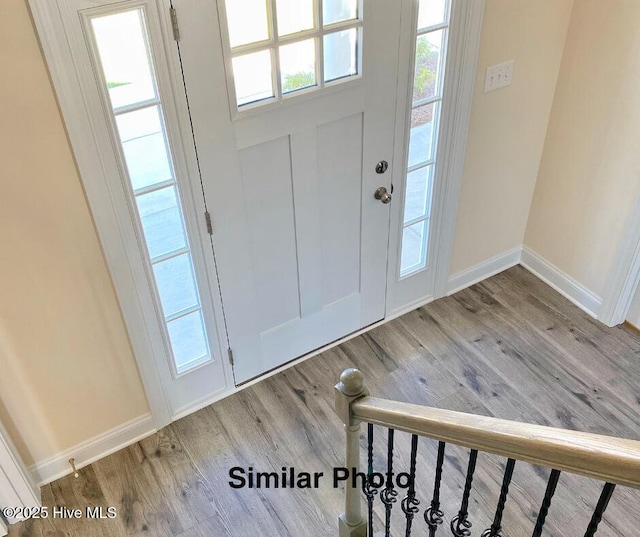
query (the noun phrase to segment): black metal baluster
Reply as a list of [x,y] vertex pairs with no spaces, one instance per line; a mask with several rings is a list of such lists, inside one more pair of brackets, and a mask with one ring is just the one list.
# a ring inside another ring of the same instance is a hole
[[606,483],[604,486],[597,505],[587,529],[584,537],[593,537],[596,532],[613,493],[616,485],[611,483]]
[[443,521],[444,512],[440,510],[440,487],[442,475],[442,469],[444,460],[445,448],[446,444],[443,442],[439,442],[437,461],[434,484],[433,498],[429,508],[424,512],[424,517],[429,529],[429,537],[434,537],[439,526]]
[[501,528],[502,518],[507,499],[509,488],[513,473],[516,461],[513,459],[508,459],[505,471],[502,485],[497,508],[491,527],[483,532],[481,537],[502,537],[501,533]]
[[367,477],[363,485],[363,491],[367,499],[368,505],[368,535],[373,536],[373,505],[374,497],[377,491],[372,485],[373,463],[373,424],[369,423],[368,426],[368,462]]
[[410,468],[410,481],[407,496],[402,500],[401,505],[403,511],[406,517],[406,524],[405,537],[410,537],[411,534],[412,522],[415,515],[419,510],[418,506],[421,502],[415,498],[415,483],[416,459],[418,440],[418,436],[414,434],[412,437],[411,451]]
[[478,451],[472,449],[470,455],[462,502],[459,513],[453,518],[450,525],[452,533],[455,537],[468,537],[471,533],[470,529],[472,524],[468,519],[468,503],[477,459]]
[[554,469],[551,473],[540,510],[532,536],[533,537],[541,537],[542,531],[555,490],[560,476],[560,471]]
[[385,506],[385,537],[390,537],[390,532],[391,514],[393,505],[397,500],[398,492],[394,489],[393,472],[394,429],[388,429],[388,436],[387,473],[386,485],[385,488],[381,491],[380,496],[381,500]]

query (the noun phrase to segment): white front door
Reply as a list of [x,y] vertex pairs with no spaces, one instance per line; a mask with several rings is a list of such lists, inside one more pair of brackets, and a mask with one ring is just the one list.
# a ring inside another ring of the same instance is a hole
[[212,218],[213,240],[237,385],[385,317],[386,277],[390,214],[387,196],[377,199],[373,195],[380,186],[391,192],[391,181],[401,3],[384,0],[226,0],[195,0],[181,0],[174,3],[180,28],[179,46],[205,198]]
[[[394,316],[446,292],[455,212],[463,162],[447,151],[464,146],[482,18],[483,0],[217,0],[155,0],[29,0],[60,102],[88,198],[157,425],[161,426],[232,391],[232,387],[385,317]],[[389,205],[373,196],[381,186],[395,198]],[[181,37],[176,44],[170,11],[175,8]],[[232,348],[236,368],[227,367],[227,349]],[[206,212],[211,213],[212,233],[207,225]]]

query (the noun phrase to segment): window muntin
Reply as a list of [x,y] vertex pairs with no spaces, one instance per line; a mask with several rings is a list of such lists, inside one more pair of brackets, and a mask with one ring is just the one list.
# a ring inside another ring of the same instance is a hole
[[94,46],[99,77],[105,89],[106,104],[110,106],[115,134],[120,146],[120,156],[128,181],[128,190],[145,243],[150,274],[160,307],[166,339],[173,359],[174,370],[179,375],[211,360],[211,356],[188,236],[166,130],[149,42],[144,7],[136,7],[118,11],[90,16],[88,20],[88,30]]
[[450,0],[419,0],[413,76],[407,164],[405,180],[405,197],[400,264],[400,278],[428,268],[428,244],[434,176],[438,164],[435,160],[442,102],[443,75],[446,58],[446,47],[449,29]]
[[361,72],[362,18],[362,0],[225,0],[227,43],[225,49],[232,69],[230,85],[237,109],[241,110],[289,98],[299,92],[312,91],[357,77]]

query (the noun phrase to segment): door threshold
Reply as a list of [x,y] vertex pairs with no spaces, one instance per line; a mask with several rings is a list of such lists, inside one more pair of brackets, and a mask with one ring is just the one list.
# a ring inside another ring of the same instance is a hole
[[383,324],[387,320],[383,318],[333,341],[318,348],[312,350],[281,365],[271,369],[243,382],[236,384],[236,388],[242,388],[251,383],[251,384],[269,377],[296,364],[306,360],[330,349],[357,336],[370,330],[376,326]]
[[391,315],[347,335],[323,346],[264,373],[234,387],[217,393],[208,398],[203,399],[187,407],[183,407],[173,416],[172,421],[175,421],[228,397],[273,376],[328,350],[370,331],[391,321],[405,314],[415,310],[434,301],[432,296],[411,304],[405,308],[398,310]]

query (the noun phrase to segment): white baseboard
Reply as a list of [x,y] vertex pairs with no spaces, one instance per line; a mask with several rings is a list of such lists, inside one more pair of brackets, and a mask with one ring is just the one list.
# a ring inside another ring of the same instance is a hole
[[514,266],[520,262],[522,249],[520,246],[513,249],[503,252],[469,268],[452,275],[449,279],[449,289],[447,295],[451,295],[468,287],[497,274]]
[[525,246],[522,251],[521,265],[549,285],[592,317],[598,319],[597,315],[602,303],[602,298],[588,289],[538,254]]
[[75,466],[79,469],[134,443],[156,432],[155,424],[151,415],[146,414],[121,425],[73,447],[48,459],[36,463],[29,468],[35,482],[40,486],[50,483],[72,472],[69,462],[69,458],[75,458]]

